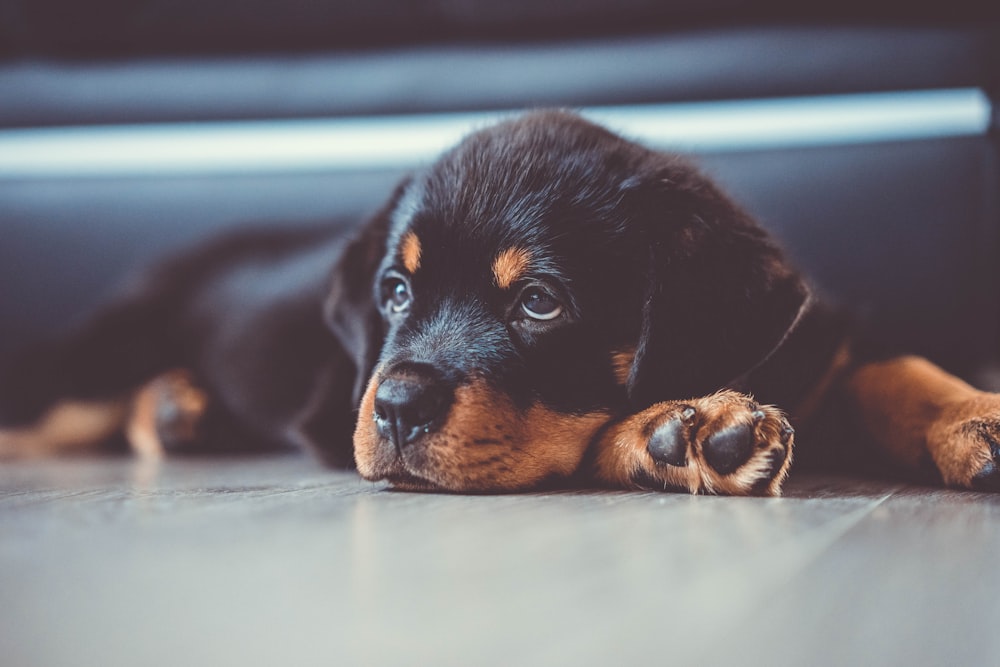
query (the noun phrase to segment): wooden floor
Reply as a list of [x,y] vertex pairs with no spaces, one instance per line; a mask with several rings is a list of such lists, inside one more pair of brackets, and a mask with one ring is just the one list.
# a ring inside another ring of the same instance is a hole
[[632,665],[1000,665],[1000,497],[835,478],[794,478],[784,499],[734,499],[646,493],[588,492],[475,497],[391,492],[346,473],[325,471],[303,457],[149,463],[125,459],[4,464],[0,469],[0,663],[8,667],[60,666],[310,665]]

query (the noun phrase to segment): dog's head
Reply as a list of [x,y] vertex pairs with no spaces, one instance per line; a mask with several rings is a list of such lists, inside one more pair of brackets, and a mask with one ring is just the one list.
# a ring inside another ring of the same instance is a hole
[[481,491],[524,489],[576,471],[591,440],[608,421],[662,400],[694,396],[719,389],[753,368],[781,342],[805,301],[805,288],[761,229],[695,170],[677,158],[651,151],[565,112],[535,112],[472,134],[425,171],[409,180],[344,253],[327,307],[328,322],[355,360],[363,379],[356,388],[361,407],[354,438],[356,464],[364,478],[389,480],[399,487]]

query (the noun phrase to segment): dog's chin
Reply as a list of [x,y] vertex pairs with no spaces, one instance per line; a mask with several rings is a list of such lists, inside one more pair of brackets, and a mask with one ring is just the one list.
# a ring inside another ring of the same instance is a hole
[[[393,490],[417,492],[444,492],[453,491],[411,470],[398,455],[394,455],[391,459],[387,456],[378,461],[359,462],[359,471],[366,480],[374,482],[388,482]],[[392,450],[392,445],[384,445],[382,451]]]
[[[514,485],[506,485],[502,483],[490,485],[476,483],[476,480],[468,480],[455,475],[443,474],[432,466],[425,468],[416,468],[402,457],[394,455],[391,459],[387,456],[376,462],[368,461],[368,465],[359,465],[359,471],[366,480],[374,482],[388,482],[391,490],[408,492],[481,494],[502,493],[518,490]],[[390,449],[392,445],[386,445],[386,449]]]
[[383,477],[383,480],[389,482],[391,489],[399,491],[414,492],[448,492],[448,490],[420,477],[404,472],[402,473],[392,473]]

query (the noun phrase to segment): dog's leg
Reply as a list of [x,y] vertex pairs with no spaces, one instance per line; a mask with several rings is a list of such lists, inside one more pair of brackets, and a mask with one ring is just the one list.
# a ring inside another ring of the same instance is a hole
[[198,386],[190,373],[183,370],[176,370],[160,376],[149,382],[136,393],[125,429],[126,436],[133,451],[141,456],[153,458],[160,458],[168,451],[189,449],[203,436],[205,415],[208,404],[207,394]]
[[1000,395],[978,390],[920,357],[902,357],[861,366],[848,380],[847,388],[864,427],[895,463],[915,470],[932,460],[947,485],[959,487],[1000,491]]
[[147,380],[170,367],[168,358],[174,353],[167,339],[173,304],[158,286],[140,287],[123,294],[100,309],[88,320],[56,340],[38,342],[5,361],[0,369],[0,455],[10,458],[41,456],[100,448],[110,436],[120,432],[131,396]]
[[781,411],[773,407],[758,405],[751,397],[732,391],[723,391],[713,395],[691,400],[659,403],[608,428],[595,443],[594,458],[595,474],[603,482],[619,487],[687,490],[692,493],[778,496],[791,464],[794,433]]
[[[117,351],[133,349],[135,345],[117,336],[122,325],[131,323],[132,308],[112,308],[106,310],[67,339],[53,343],[38,343],[0,368],[0,458],[9,459],[29,458],[82,453],[101,449],[121,428],[126,418],[131,390],[138,382],[118,382],[142,364],[130,357],[119,364]],[[105,339],[104,332],[113,334]]]
[[166,338],[170,313],[160,296],[150,291],[140,291],[109,303],[82,325],[56,340],[36,343],[6,361],[0,371],[0,426],[14,428],[33,426],[55,407],[64,402],[90,403],[124,399],[151,377],[169,368],[167,359],[174,353]]
[[282,440],[253,432],[226,410],[222,403],[200,384],[194,374],[187,370],[176,369],[155,377],[134,394],[125,428],[125,435],[133,452],[143,457],[158,458],[168,455],[200,455],[245,454],[282,449]]
[[124,422],[128,409],[126,400],[109,400],[105,401],[63,401],[51,407],[43,416],[30,426],[0,428],[0,460],[58,456],[82,453],[97,449],[118,432]]
[[161,375],[136,391],[133,396],[104,401],[62,401],[51,408],[31,426],[0,430],[0,460],[75,454],[99,449],[112,437],[123,431],[134,453],[147,457],[159,457],[169,451],[189,451],[203,438],[206,409],[208,404],[207,395],[195,383],[190,373],[178,370]]

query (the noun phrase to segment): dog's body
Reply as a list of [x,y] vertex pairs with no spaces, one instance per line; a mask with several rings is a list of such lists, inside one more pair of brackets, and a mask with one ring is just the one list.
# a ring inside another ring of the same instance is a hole
[[[851,443],[875,443],[861,458],[886,458],[906,470],[932,469],[950,486],[1000,488],[1000,396],[981,392],[917,357],[876,358],[858,353],[843,320],[820,305],[768,236],[706,178],[676,157],[647,150],[567,113],[541,111],[473,134],[427,169],[401,185],[381,212],[348,241],[327,229],[238,233],[161,265],[69,339],[26,356],[0,379],[0,454],[17,455],[94,443],[125,423],[130,442],[140,451],[212,451],[308,444],[334,465],[354,462],[365,479],[389,479],[396,487],[464,491],[502,491],[535,488],[552,480],[715,493],[777,495],[791,465],[794,431],[834,408],[838,424],[856,426]],[[66,435],[60,422],[71,417],[66,401],[85,402],[99,417]]]

